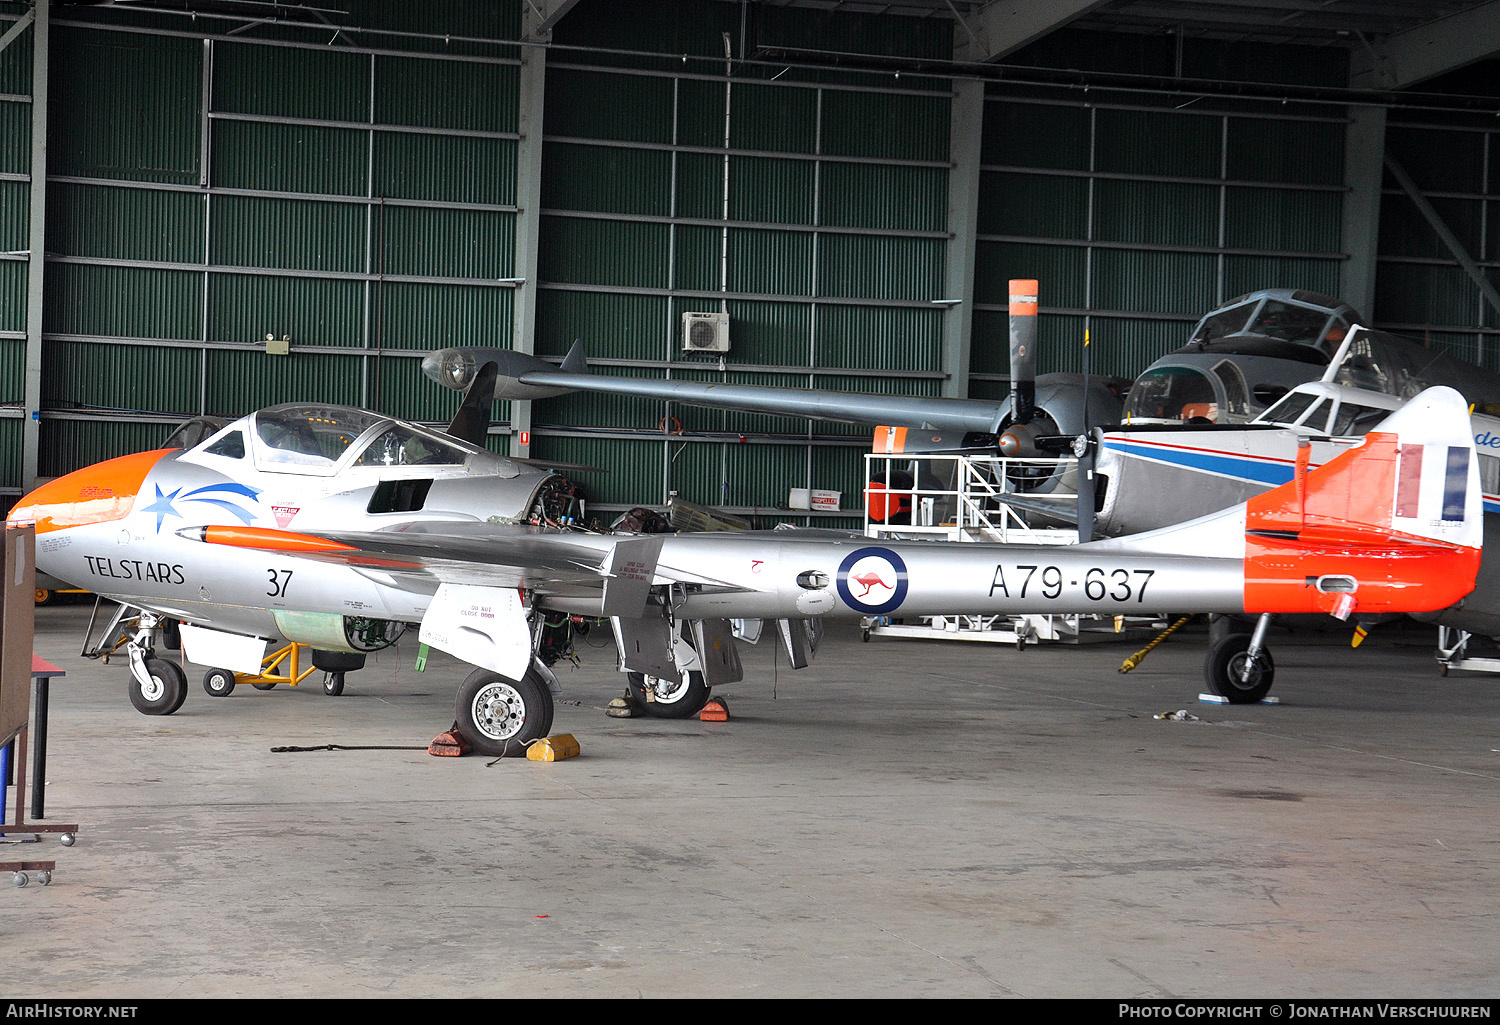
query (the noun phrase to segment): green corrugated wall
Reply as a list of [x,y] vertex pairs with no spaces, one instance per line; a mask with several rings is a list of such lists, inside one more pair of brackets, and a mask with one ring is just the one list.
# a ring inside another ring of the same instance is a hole
[[[523,0],[414,5],[397,0],[350,0],[336,41],[323,30],[107,7],[54,7],[41,471],[49,474],[156,442],[179,416],[202,411],[230,415],[293,397],[364,404],[428,421],[445,421],[459,401],[418,374],[414,354],[448,344],[510,345],[514,299],[520,96],[517,45]],[[748,63],[724,78],[723,33],[737,56],[773,46],[941,60],[952,48],[947,20],[695,0],[582,0],[557,26],[546,63],[535,349],[558,358],[578,339],[613,373],[686,378],[936,396],[941,387],[949,267],[950,87],[945,80]],[[1253,288],[1289,286],[1336,292],[1342,254],[1343,120],[1338,110],[1027,90],[992,83],[984,107],[974,289],[971,395],[1005,394],[1008,279],[1041,280],[1041,370],[1079,369],[1084,330],[1090,331],[1094,372],[1133,374],[1183,339],[1192,320],[1212,304]],[[672,489],[693,500],[761,510],[784,501],[787,487],[832,487],[857,504],[860,427],[699,410],[607,396],[568,396],[535,404],[533,451],[539,458],[610,467],[580,478],[598,503],[657,503]],[[1414,210],[1388,183],[1382,216],[1380,321],[1432,327],[1435,343],[1490,359],[1480,327],[1496,320]],[[1500,228],[1487,179],[1492,133],[1448,126],[1393,124],[1390,145],[1483,263],[1493,260]],[[26,32],[0,55],[0,190],[0,252],[26,249],[30,43]],[[1202,44],[1187,49],[1184,67],[1320,82],[1335,72],[1265,48]],[[16,404],[24,351],[26,263],[0,258],[0,367]],[[733,343],[726,365],[680,353],[681,314],[728,309]],[[1157,46],[1068,38],[1070,63],[1137,71],[1162,57]],[[0,487],[19,484],[18,420],[0,420]],[[293,356],[266,356],[265,334],[292,338]]]

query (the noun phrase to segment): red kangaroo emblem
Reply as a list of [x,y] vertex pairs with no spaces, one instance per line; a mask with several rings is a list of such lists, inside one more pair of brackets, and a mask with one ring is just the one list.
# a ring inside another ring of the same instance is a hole
[[877,574],[873,572],[867,572],[850,578],[855,583],[863,586],[864,590],[855,597],[862,599],[869,595],[871,589],[877,585],[887,589],[893,589],[893,585],[887,583]]

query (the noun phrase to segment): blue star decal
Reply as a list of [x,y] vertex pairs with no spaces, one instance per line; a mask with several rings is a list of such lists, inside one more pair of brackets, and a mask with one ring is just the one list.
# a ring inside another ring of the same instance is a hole
[[248,486],[234,483],[226,483],[199,487],[183,496],[181,487],[168,494],[163,492],[160,485],[156,485],[156,500],[143,508],[143,512],[156,514],[156,532],[160,533],[166,516],[183,517],[174,504],[177,500],[210,505],[232,514],[242,522],[248,524],[253,520],[253,513],[231,500],[215,496],[226,494],[243,498],[258,503],[259,490]]
[[156,514],[156,529],[159,534],[165,518],[169,515],[181,518],[181,514],[173,507],[173,501],[181,492],[180,488],[175,490],[169,495],[163,493],[160,485],[156,485],[156,500],[150,505],[145,507],[143,511]]

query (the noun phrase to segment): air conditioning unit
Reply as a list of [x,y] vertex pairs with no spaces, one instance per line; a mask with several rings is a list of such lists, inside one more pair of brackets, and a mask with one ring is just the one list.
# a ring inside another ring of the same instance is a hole
[[684,312],[682,316],[682,347],[684,352],[725,353],[729,351],[729,322],[727,313]]

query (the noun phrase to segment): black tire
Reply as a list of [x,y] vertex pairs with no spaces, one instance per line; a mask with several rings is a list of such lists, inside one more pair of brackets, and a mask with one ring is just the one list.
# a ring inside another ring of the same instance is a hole
[[179,663],[163,660],[164,662],[181,682],[179,694],[167,715],[174,713],[185,703],[188,692],[188,686],[186,673]]
[[277,681],[273,681],[269,682],[258,682],[251,684],[256,690],[269,691],[277,686]]
[[54,592],[48,589],[38,587],[34,589],[34,603],[35,607],[41,607],[49,605],[54,601],[56,596]]
[[235,674],[230,670],[219,668],[214,668],[207,671],[202,678],[202,685],[206,693],[213,697],[228,697],[233,691],[236,684]]
[[152,681],[152,687],[144,690],[132,672],[129,679],[129,697],[135,708],[143,714],[154,715],[170,715],[180,708],[186,696],[186,676],[182,669],[174,663],[163,659],[147,658],[144,666]]
[[311,654],[314,667],[325,672],[338,672],[343,673],[364,669],[366,662],[366,654],[359,652],[345,652],[312,648]]
[[323,689],[325,695],[333,697],[341,695],[344,688],[345,674],[341,672],[331,672],[324,674]]
[[683,682],[679,684],[633,672],[627,675],[628,686],[632,697],[652,717],[670,719],[684,719],[698,714],[709,699],[711,691],[699,671],[688,671]]
[[1248,704],[1258,702],[1266,696],[1274,680],[1275,666],[1270,651],[1264,647],[1256,657],[1248,679],[1241,678],[1250,644],[1250,634],[1232,633],[1212,643],[1204,665],[1205,680],[1211,691],[1227,699],[1231,704]]
[[458,691],[455,717],[459,732],[475,751],[486,756],[522,756],[530,742],[546,736],[550,730],[553,716],[553,702],[550,690],[535,674],[528,672],[519,682],[490,671],[476,668],[463,682]]

